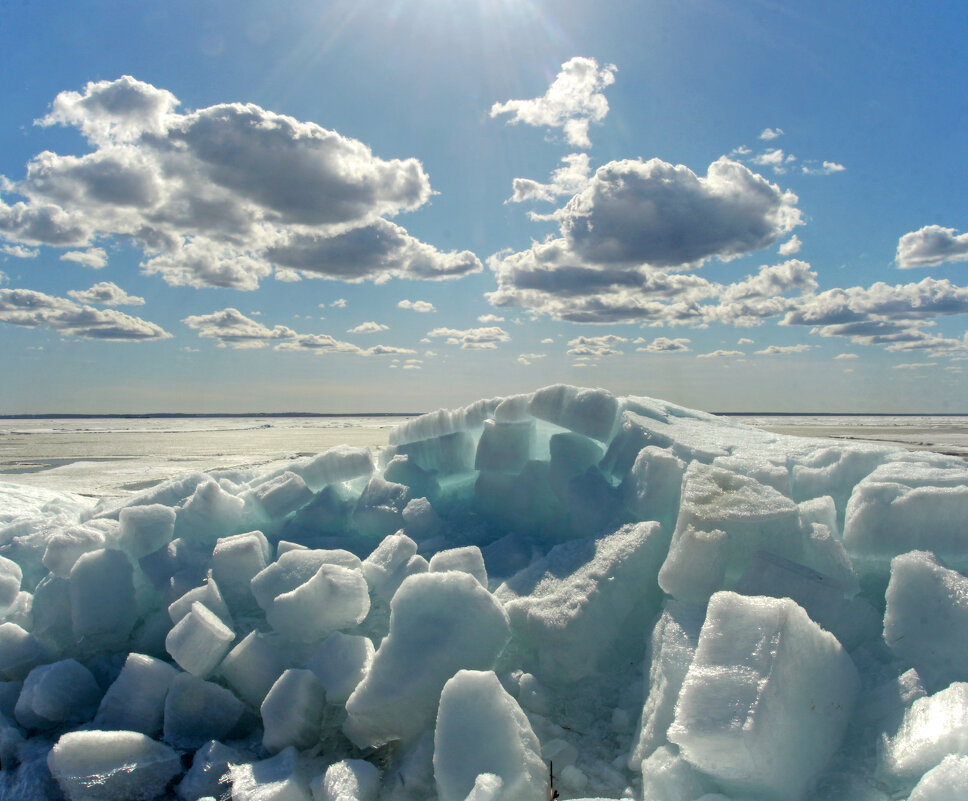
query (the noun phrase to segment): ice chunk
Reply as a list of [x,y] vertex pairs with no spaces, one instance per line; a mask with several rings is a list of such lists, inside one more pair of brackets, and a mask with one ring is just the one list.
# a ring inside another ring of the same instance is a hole
[[390,603],[389,632],[376,652],[370,670],[346,703],[348,718],[343,730],[358,746],[375,745],[397,739],[409,739],[432,726],[440,692],[447,680],[462,668],[489,669],[507,641],[509,634],[507,615],[495,598],[470,575],[455,572],[415,575],[404,581]]
[[118,536],[118,545],[134,559],[139,559],[163,547],[172,540],[176,516],[175,509],[158,504],[149,505],[125,507],[120,510],[119,516],[120,526]]
[[225,796],[230,779],[228,773],[230,764],[238,765],[249,761],[244,752],[226,745],[216,740],[211,740],[195,752],[190,769],[176,788],[177,796],[185,801],[201,801],[205,797],[219,798]]
[[444,475],[469,471],[473,469],[476,443],[470,434],[463,430],[438,437],[402,444],[395,446],[395,452],[406,456],[424,470],[437,472]]
[[105,536],[103,531],[92,526],[75,526],[53,533],[46,541],[46,546],[42,559],[42,564],[56,576],[68,577],[73,566],[81,555],[93,551],[103,549],[105,545]]
[[792,482],[793,498],[798,501],[829,495],[834,499],[841,519],[855,485],[883,461],[889,453],[889,449],[873,446],[852,444],[812,450],[806,458],[802,458],[792,467]]
[[173,624],[177,624],[190,612],[193,604],[200,603],[227,625],[232,626],[232,619],[228,608],[222,596],[219,586],[210,572],[204,583],[187,591],[168,606],[168,614]]
[[755,552],[765,550],[795,561],[802,561],[804,540],[796,504],[789,498],[749,477],[694,462],[687,469],[684,478],[680,510],[668,555],[659,573],[659,584],[665,592],[681,600],[702,603],[717,589],[733,589]]
[[354,524],[362,536],[375,539],[381,538],[403,526],[402,512],[411,497],[409,488],[401,484],[389,482],[375,475],[367,484],[357,501],[352,517]]
[[619,406],[616,398],[603,389],[582,389],[565,385],[554,385],[535,391],[529,405],[529,412],[535,417],[603,442],[608,442],[614,429]]
[[76,725],[90,720],[98,706],[102,693],[90,671],[74,659],[68,659],[34,668],[24,682],[15,710],[16,719],[24,727],[30,729],[49,729],[61,725]]
[[643,761],[657,749],[667,743],[667,731],[674,718],[675,708],[682,685],[695,653],[705,613],[703,608],[669,599],[652,632],[650,643],[650,659],[645,663],[649,667],[645,685],[646,695],[634,747],[629,760],[630,770],[638,771]]
[[125,643],[136,621],[137,611],[133,581],[133,567],[122,550],[93,550],[80,556],[70,571],[70,592],[73,633],[79,642],[86,639],[89,646],[104,645],[119,647]]
[[520,471],[531,456],[535,441],[535,421],[509,422],[498,422],[487,420],[476,451],[475,468],[479,470],[489,470],[516,473]]
[[307,504],[314,495],[302,478],[290,470],[280,475],[256,485],[243,493],[240,497],[255,508],[261,516],[268,520],[278,520]]
[[738,454],[740,455],[721,456],[714,459],[711,465],[718,467],[753,478],[760,483],[772,487],[782,494],[788,497],[792,496],[791,478],[789,469],[785,463],[777,463],[768,459],[764,459],[760,454]]
[[238,530],[244,505],[244,500],[225,491],[214,480],[208,479],[197,486],[192,495],[176,513],[175,536],[207,544],[214,544],[219,537],[225,536]]
[[933,554],[923,551],[914,551],[894,558],[891,564],[891,576],[886,595],[887,606],[884,618],[884,640],[894,653],[907,664],[913,665],[929,687],[944,687],[954,681],[968,681],[968,578],[943,566]]
[[375,801],[379,792],[380,782],[379,772],[373,764],[360,759],[348,759],[335,763],[328,767],[324,775],[314,781],[312,787],[314,801]]
[[227,689],[187,673],[179,673],[171,682],[165,703],[164,720],[164,740],[174,747],[196,749],[212,739],[224,739],[230,735],[241,720],[245,709],[244,705]]
[[885,776],[906,780],[908,786],[929,770],[939,764],[948,755],[968,756],[968,683],[957,682],[930,696],[916,699],[906,711],[900,726],[895,734],[884,739],[880,752],[880,769]]
[[239,697],[254,708],[259,708],[271,687],[288,666],[277,645],[273,645],[265,636],[253,630],[227,654],[219,666],[219,672]]
[[[556,546],[548,556],[503,584],[496,593],[504,602],[515,636],[523,645],[536,652],[538,668],[534,672],[544,681],[573,681],[592,674],[598,669],[599,659],[624,636],[625,628],[642,631],[654,615],[661,595],[655,579],[659,566],[668,546],[669,534],[656,522],[646,522],[627,525],[612,535],[593,541],[576,541]],[[632,648],[639,648],[642,640],[634,638]]]
[[798,507],[801,519],[804,524],[818,523],[824,525],[836,539],[840,539],[841,535],[838,524],[837,509],[833,498],[829,496],[820,496],[799,503]]
[[560,499],[565,500],[568,481],[575,476],[583,474],[588,468],[598,464],[604,454],[604,450],[599,443],[585,436],[570,431],[551,435],[549,442],[550,459],[548,480],[551,486]]
[[908,801],[968,801],[968,756],[952,756],[947,757],[936,767],[927,772],[921,779],[908,797]]
[[150,801],[161,795],[169,781],[182,772],[181,760],[174,750],[137,732],[125,731],[77,731],[64,734],[52,748],[47,760],[51,772],[68,801]]
[[8,680],[23,680],[33,668],[47,661],[50,656],[49,650],[39,640],[16,623],[6,622],[0,624],[0,678]]
[[463,801],[474,790],[477,777],[481,774],[490,774],[501,779],[501,791],[494,798],[503,801],[538,801],[548,795],[545,766],[540,753],[540,745],[525,715],[517,703],[503,688],[493,672],[462,670],[446,683],[441,694],[435,737],[434,772],[439,801]]
[[372,641],[367,637],[336,632],[328,637],[318,646],[308,665],[325,689],[327,701],[334,704],[344,704],[370,668],[375,650]]
[[855,666],[838,641],[815,623],[791,599],[749,598],[725,591],[712,595],[693,661],[684,681],[668,739],[679,746],[685,759],[718,782],[728,793],[794,801],[802,797],[840,745],[859,685]]
[[340,485],[328,485],[318,492],[311,501],[296,512],[283,526],[282,535],[298,540],[307,537],[330,533],[339,533],[344,529],[355,502]]
[[[968,566],[968,473],[960,473],[962,484],[935,486],[923,486],[914,479],[907,482],[878,480],[884,475],[875,473],[856,486],[848,504],[844,529],[844,543],[850,554],[886,567],[889,560],[899,554],[914,550],[930,550],[948,564],[958,567]],[[889,475],[891,479],[901,475]]]
[[440,551],[432,556],[429,563],[429,572],[443,572],[453,570],[465,572],[473,576],[486,588],[488,584],[487,573],[482,553],[477,546],[466,546],[459,548],[454,548]]
[[294,465],[294,471],[299,474],[313,491],[320,491],[325,485],[343,482],[372,474],[374,467],[372,453],[368,447],[355,447],[344,445],[339,445],[328,450],[322,454],[310,458],[305,462],[300,462]]
[[632,466],[621,483],[620,494],[629,512],[638,520],[656,520],[671,530],[675,524],[679,506],[682,480],[686,467],[685,463],[668,450],[653,446],[646,446],[639,451]]
[[129,653],[120,673],[102,698],[94,720],[95,726],[102,729],[137,731],[150,736],[156,735],[162,731],[164,719],[164,704],[171,683],[179,672],[172,665],[147,655]]
[[401,533],[385,537],[382,541],[362,563],[363,574],[371,590],[388,601],[408,573],[407,565],[417,552],[417,545],[412,539]]
[[312,578],[324,564],[336,565],[361,571],[362,563],[358,557],[346,550],[306,549],[288,551],[279,555],[276,561],[254,576],[251,582],[251,590],[262,610],[268,610],[276,596],[292,591]]
[[441,522],[439,517],[427,498],[416,498],[409,501],[405,507],[402,514],[405,523],[404,532],[413,539],[421,541],[434,537],[439,533]]
[[423,469],[404,455],[397,455],[390,460],[383,472],[383,478],[388,482],[401,485],[407,487],[411,498],[416,497],[426,497],[430,499],[437,499],[440,490],[440,486],[435,473]]
[[681,756],[674,746],[665,745],[653,752],[641,765],[643,797],[649,801],[690,801],[704,797],[716,788],[714,784]]
[[276,596],[266,614],[267,621],[276,631],[293,640],[303,642],[318,642],[335,630],[358,625],[366,616],[370,607],[370,600],[366,581],[360,571],[338,565],[323,564],[310,579],[293,590]]
[[438,410],[418,417],[403,423],[391,431],[389,439],[391,445],[398,445],[421,440],[430,439],[461,431],[471,431],[480,428],[485,420],[494,416],[495,409],[504,400],[501,398],[480,400],[468,406],[453,410]]
[[14,604],[20,591],[21,583],[23,575],[20,566],[15,562],[0,555],[0,613]]
[[194,602],[189,613],[182,618],[169,632],[165,641],[167,651],[182,668],[196,676],[205,677],[212,673],[228,652],[235,637],[234,631],[227,626],[212,612],[200,602]]
[[231,793],[232,801],[313,801],[306,772],[306,766],[300,763],[299,754],[291,747],[266,760],[238,765],[232,764],[229,768],[232,789]]
[[319,740],[326,701],[324,689],[311,670],[299,669],[287,669],[273,685],[262,704],[260,710],[264,728],[263,745],[268,752],[274,754],[290,746],[303,750],[310,748]]
[[251,588],[251,581],[257,574],[266,568],[270,555],[270,548],[264,534],[259,530],[218,539],[212,554],[212,575],[217,582],[228,606],[238,612],[251,611],[256,605]]

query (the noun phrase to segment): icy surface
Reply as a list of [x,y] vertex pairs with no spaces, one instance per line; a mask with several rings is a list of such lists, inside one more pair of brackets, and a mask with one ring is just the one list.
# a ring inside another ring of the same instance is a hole
[[0,798],[161,799],[260,801],[526,801],[548,798],[550,764],[561,799],[636,799],[640,801],[929,801],[964,798],[968,753],[968,465],[954,457],[877,445],[786,437],[648,397],[616,397],[604,390],[555,386],[416,417],[395,428],[384,451],[348,446],[274,463],[179,476],[128,497],[91,501],[65,493],[0,483]]

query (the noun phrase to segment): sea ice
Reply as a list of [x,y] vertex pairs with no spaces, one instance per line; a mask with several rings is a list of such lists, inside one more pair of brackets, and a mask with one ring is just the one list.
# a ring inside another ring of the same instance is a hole
[[213,739],[224,740],[230,736],[242,719],[245,709],[243,704],[228,690],[216,684],[186,673],[179,673],[171,682],[165,703],[164,718],[164,741],[177,748],[196,749]]
[[162,731],[164,720],[164,704],[171,683],[179,671],[170,664],[144,654],[129,653],[119,675],[108,688],[101,701],[94,719],[94,725],[101,729],[137,731],[149,736],[155,736]]
[[200,602],[194,602],[189,613],[176,623],[169,632],[166,638],[166,650],[183,669],[194,675],[204,678],[212,673],[228,652],[235,637],[234,631],[227,626],[212,612]]
[[290,746],[303,750],[311,747],[319,740],[322,720],[326,702],[324,689],[311,670],[287,669],[275,682],[263,701],[260,710],[264,728],[263,745],[270,754],[274,754]]
[[337,632],[327,637],[318,647],[309,661],[308,665],[325,689],[327,702],[335,704],[344,704],[365,676],[371,665],[375,651],[372,641],[368,637]]

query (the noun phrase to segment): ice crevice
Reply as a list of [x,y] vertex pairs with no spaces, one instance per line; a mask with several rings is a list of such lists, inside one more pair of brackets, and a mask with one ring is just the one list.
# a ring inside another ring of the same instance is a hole
[[177,477],[125,499],[99,502],[0,483],[0,800],[471,801],[538,801],[549,797],[549,762],[560,798],[656,801],[937,801],[964,797],[968,772],[968,464],[954,457],[862,444],[780,436],[650,397],[618,397],[604,390],[557,385],[416,417],[398,427],[382,450],[342,446],[271,469],[228,470]]

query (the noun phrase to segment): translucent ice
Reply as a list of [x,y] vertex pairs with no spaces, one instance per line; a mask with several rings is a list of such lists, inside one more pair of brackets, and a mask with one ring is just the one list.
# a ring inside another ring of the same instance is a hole
[[90,671],[72,658],[34,668],[25,680],[15,710],[17,721],[27,729],[48,729],[63,725],[76,725],[90,720],[98,706],[102,693]]
[[314,745],[320,738],[322,720],[326,702],[324,689],[311,670],[290,669],[285,671],[273,685],[262,704],[260,710],[264,728],[263,745],[268,752],[274,754],[290,746],[304,750]]
[[95,726],[105,729],[137,731],[154,737],[162,731],[164,719],[164,704],[171,683],[178,673],[175,667],[158,659],[143,654],[129,653],[121,671],[102,698],[94,720]]
[[173,537],[176,515],[174,509],[158,504],[150,504],[141,506],[132,506],[121,509],[119,515],[120,526],[118,540],[120,547],[136,560],[165,546]]
[[370,600],[365,579],[360,571],[338,565],[323,564],[310,579],[293,590],[276,596],[266,614],[267,621],[276,631],[293,640],[308,643],[321,641],[327,634],[339,629],[351,627],[361,622],[366,616],[370,607]]
[[228,738],[242,718],[245,709],[243,704],[228,690],[216,684],[186,673],[180,673],[172,681],[166,698],[164,716],[164,741],[177,748],[199,748],[211,739],[223,740]]
[[84,554],[77,559],[70,572],[70,594],[73,631],[77,641],[88,640],[90,645],[97,643],[117,647],[125,642],[135,623],[137,615],[132,564],[121,550],[96,550]]
[[318,647],[309,661],[308,665],[325,689],[328,702],[338,704],[344,704],[370,668],[375,651],[372,641],[367,637],[336,632],[327,637]]
[[278,646],[256,631],[252,631],[227,654],[219,666],[219,673],[240,698],[253,707],[259,708],[269,690],[282,673],[288,666],[285,657]]
[[235,637],[233,630],[224,624],[217,616],[201,603],[194,602],[189,613],[176,623],[166,637],[166,649],[175,661],[188,672],[203,678],[212,673],[228,652]]
[[325,774],[315,781],[312,786],[314,801],[375,801],[379,790],[380,782],[379,772],[373,764],[359,759],[341,760],[327,768]]

